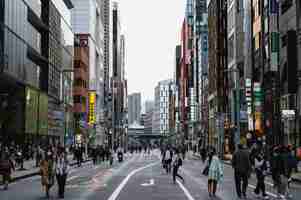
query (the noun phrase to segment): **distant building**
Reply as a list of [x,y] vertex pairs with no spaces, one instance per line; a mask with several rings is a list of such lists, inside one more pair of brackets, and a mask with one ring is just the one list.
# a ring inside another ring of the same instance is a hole
[[170,103],[170,94],[172,89],[172,85],[173,83],[172,78],[168,80],[160,81],[155,89],[155,106],[153,116],[152,132],[156,134],[166,135],[170,133],[169,124],[169,113],[170,107],[169,109]]
[[139,93],[133,93],[128,96],[128,119],[129,125],[133,124],[136,120],[138,122],[140,121],[141,109],[141,94]]
[[154,101],[146,101],[145,104],[145,113],[146,113],[153,110],[154,108]]

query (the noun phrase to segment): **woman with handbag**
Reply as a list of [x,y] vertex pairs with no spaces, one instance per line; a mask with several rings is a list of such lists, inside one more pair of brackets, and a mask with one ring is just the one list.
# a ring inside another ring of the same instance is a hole
[[49,192],[54,183],[54,164],[52,154],[50,151],[48,151],[42,160],[40,165],[40,169],[41,177],[42,175],[41,181],[43,188],[44,189],[46,193],[46,197],[49,198]]
[[223,168],[222,164],[220,160],[216,154],[216,152],[214,148],[212,151],[212,160],[209,168],[208,181],[208,188],[209,196],[212,197],[212,196],[214,197],[216,196],[217,184],[222,180],[223,176]]

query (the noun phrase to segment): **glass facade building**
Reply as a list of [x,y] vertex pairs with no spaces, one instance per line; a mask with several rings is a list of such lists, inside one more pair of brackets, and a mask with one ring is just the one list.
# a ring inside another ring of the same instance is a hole
[[[1,126],[0,143],[10,141],[14,143],[24,142],[32,145],[37,142],[40,135],[51,135],[50,129],[55,124],[49,114],[49,104],[55,102],[55,109],[60,110],[64,115],[64,109],[61,109],[61,101],[63,94],[62,83],[65,76],[69,81],[71,87],[72,77],[71,72],[67,73],[62,72],[68,68],[69,71],[73,69],[73,54],[74,36],[71,29],[70,12],[72,5],[71,0],[53,0],[49,1],[35,0],[0,0],[0,98],[0,102],[7,102],[6,108],[1,107],[0,110],[8,109],[13,110],[10,117],[0,119],[0,124],[6,124],[6,127]],[[11,123],[18,120],[17,124]]]

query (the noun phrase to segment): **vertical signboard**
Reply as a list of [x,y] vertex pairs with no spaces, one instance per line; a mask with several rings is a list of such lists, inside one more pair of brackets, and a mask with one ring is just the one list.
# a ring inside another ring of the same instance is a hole
[[96,95],[96,93],[94,92],[89,92],[89,114],[88,121],[89,125],[91,125],[95,124],[96,120],[95,111]]

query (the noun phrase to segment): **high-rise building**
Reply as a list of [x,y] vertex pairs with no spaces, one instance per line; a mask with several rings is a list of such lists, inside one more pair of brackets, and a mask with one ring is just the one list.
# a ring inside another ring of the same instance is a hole
[[209,67],[208,72],[209,86],[208,90],[209,118],[209,130],[208,134],[209,138],[209,145],[216,147],[221,154],[223,152],[224,128],[223,122],[224,122],[225,113],[227,113],[227,87],[227,77],[225,74],[227,67],[226,39],[226,33],[227,5],[226,0],[210,0],[208,7],[208,32],[209,50],[208,59]]
[[18,144],[24,147],[35,144],[64,144],[73,131],[72,124],[72,86],[73,54],[74,36],[71,28],[70,11],[73,7],[72,1],[68,0],[31,1],[27,0],[0,0],[0,110],[1,114],[0,119],[1,132],[0,137],[0,142],[9,145],[12,143]]
[[124,101],[124,89],[126,81],[125,78],[125,37],[121,33],[121,24],[119,7],[117,2],[113,2],[112,19],[112,72],[111,83],[112,97],[112,125],[113,129],[112,133],[112,141],[110,138],[110,144],[115,148],[121,144],[121,139],[124,134],[124,122],[125,122],[124,118],[125,114]]
[[167,79],[169,80],[160,81],[156,87],[155,90],[155,106],[153,114],[152,132],[155,134],[160,134],[164,136],[170,134],[170,126],[169,128],[170,115],[169,110],[170,112],[170,98],[173,82],[171,79]]
[[133,124],[135,122],[139,123],[140,122],[141,110],[141,93],[133,93],[128,96],[128,114],[129,120],[128,118],[129,124],[129,125]]
[[245,36],[244,29],[244,6],[243,2],[237,0],[233,0],[228,4],[227,13],[227,59],[228,71],[227,71],[229,91],[228,99],[229,105],[228,103],[229,114],[223,117],[226,119],[224,120],[232,122],[225,128],[225,143],[230,144],[230,148],[226,147],[226,151],[230,150],[232,153],[234,150],[234,144],[238,141],[241,141],[234,137],[235,136],[246,138],[248,120],[247,119],[247,107],[246,105],[243,91],[244,87],[239,83],[244,82],[244,53],[243,49],[245,44],[244,37]]
[[[110,65],[110,33],[111,35],[110,28],[110,21],[111,13],[110,4],[110,0],[103,0],[103,4],[102,11],[104,27],[104,104],[106,109],[108,107],[108,97],[110,86],[109,84],[110,80],[110,70],[111,72]],[[108,110],[106,110],[104,114],[108,115]]]
[[154,108],[154,101],[145,101],[145,113],[146,113],[153,110]]
[[[104,19],[101,13],[101,9],[103,6],[103,0],[73,0],[74,8],[72,11],[72,26],[75,33],[86,37],[87,46],[89,54],[89,97],[88,101],[89,109],[89,117],[88,117],[90,140],[93,139],[95,144],[103,144],[105,137],[105,131],[103,126],[100,122],[104,119],[104,114],[104,69]],[[95,95],[95,102],[92,102],[94,98]]]

